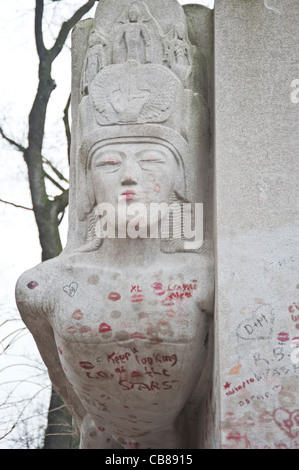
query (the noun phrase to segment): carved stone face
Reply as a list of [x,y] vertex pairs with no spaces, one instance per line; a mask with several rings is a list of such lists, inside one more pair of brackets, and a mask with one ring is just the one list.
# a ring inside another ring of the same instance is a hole
[[128,14],[130,22],[137,22],[139,18],[140,13],[138,8],[136,6],[132,6]]
[[166,146],[156,143],[117,143],[103,146],[94,153],[91,163],[91,177],[96,204],[105,203],[112,204],[117,214],[119,201],[126,201],[127,206],[133,203],[142,203],[148,208],[150,203],[160,203],[164,202],[169,203],[171,199],[179,171],[179,166],[172,152]]

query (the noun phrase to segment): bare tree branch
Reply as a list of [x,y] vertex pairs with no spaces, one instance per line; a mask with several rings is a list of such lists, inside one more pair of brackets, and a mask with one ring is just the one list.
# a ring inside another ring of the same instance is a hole
[[47,179],[53,183],[56,187],[62,191],[66,190],[53,178],[45,171],[44,170],[44,174]]
[[0,129],[0,133],[4,139],[18,150],[22,152],[22,153],[26,152],[26,148],[24,147],[20,144],[14,140],[8,137],[4,132],[1,126]]
[[70,165],[70,159],[71,139],[71,133],[69,121],[69,110],[71,102],[71,94],[70,94],[66,105],[64,111],[64,115],[63,119],[67,141],[67,147],[68,161]]
[[42,23],[44,7],[44,0],[36,0],[35,15],[35,34],[36,46],[38,54],[40,58],[45,55],[47,51],[44,44],[43,38],[42,27]]
[[7,201],[0,199],[0,202],[11,205],[17,208],[21,208],[27,210],[33,211],[33,208],[30,208],[20,205]]
[[51,54],[51,60],[53,61],[57,56],[60,52],[66,40],[68,35],[71,30],[77,23],[94,5],[96,0],[90,0],[76,11],[71,18],[63,23],[54,45],[49,51]]
[[57,176],[60,180],[65,182],[68,183],[69,183],[69,180],[56,168],[54,166],[49,160],[42,156],[42,159],[45,164],[49,165],[52,170]]
[[68,190],[64,190],[59,196],[55,197],[52,203],[54,207],[56,215],[57,215],[64,211],[68,204],[69,190],[67,189]]

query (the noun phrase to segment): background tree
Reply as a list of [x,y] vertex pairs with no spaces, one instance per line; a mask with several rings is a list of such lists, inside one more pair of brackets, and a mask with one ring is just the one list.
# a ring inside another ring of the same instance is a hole
[[[96,0],[90,0],[84,3],[71,17],[64,21],[52,47],[48,48],[45,45],[43,30],[44,6],[44,0],[35,0],[35,19],[34,28],[36,49],[39,61],[38,74],[38,86],[34,101],[28,117],[27,145],[22,144],[20,140],[13,138],[0,126],[0,133],[3,139],[22,154],[27,167],[29,187],[32,201],[32,208],[26,207],[3,200],[0,201],[26,209],[33,210],[37,227],[42,252],[41,257],[42,261],[58,256],[62,248],[59,227],[68,203],[68,180],[43,153],[43,147],[45,136],[45,127],[48,107],[52,93],[57,86],[52,77],[52,71],[54,62],[61,52],[72,29],[76,24],[94,5]],[[53,389],[49,408],[48,421],[44,442],[44,449],[74,448],[75,444],[70,415],[59,395]],[[70,97],[65,106],[63,119],[67,141],[68,154],[65,158],[69,158],[70,138],[70,129],[68,115],[70,104]],[[47,190],[47,180],[58,189],[58,194],[52,197]]]

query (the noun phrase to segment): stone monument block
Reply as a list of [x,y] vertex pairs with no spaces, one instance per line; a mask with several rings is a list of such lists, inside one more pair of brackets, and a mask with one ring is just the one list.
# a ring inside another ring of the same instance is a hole
[[189,10],[187,19],[183,9],[176,0],[101,0],[94,18],[80,22],[73,31],[72,62],[72,141],[70,175],[69,231],[67,244],[61,255],[26,272],[19,279],[16,290],[18,308],[25,323],[33,334],[54,386],[74,416],[82,449],[153,448],[198,448],[203,431],[204,417],[202,406],[210,387],[213,349],[214,269],[212,234],[212,170],[210,138],[211,102],[211,43],[207,44],[196,27],[197,18],[201,18],[206,38],[212,14],[204,8]]
[[298,271],[298,230],[296,208],[296,181],[298,174],[298,117],[299,105],[295,98],[295,81],[298,77],[298,4],[296,0],[257,1],[221,0],[215,4],[215,201],[216,287],[216,343],[214,411],[215,420],[207,446],[216,438],[217,448],[248,449],[294,449],[299,447],[298,406],[298,340],[299,336]]

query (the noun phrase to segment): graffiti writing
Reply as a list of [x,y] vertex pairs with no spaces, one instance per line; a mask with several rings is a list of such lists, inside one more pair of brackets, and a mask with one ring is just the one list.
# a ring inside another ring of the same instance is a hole
[[295,327],[298,329],[299,329],[299,304],[294,302],[293,303],[293,304],[288,307],[288,310],[291,315],[291,317],[292,321],[296,323]]
[[[226,394],[228,396],[233,395],[237,392],[247,387],[245,386],[248,385],[252,384],[255,380],[253,377],[242,382],[243,383],[237,386],[232,388],[232,389],[227,391]],[[228,388],[230,388],[231,383],[226,383],[224,387],[227,389]]]
[[274,316],[270,305],[262,305],[257,308],[250,319],[247,319],[240,323],[237,329],[237,336],[242,339],[249,340],[261,340],[270,339],[272,334],[273,328]]
[[[171,369],[176,366],[178,359],[176,354],[169,354],[154,353],[150,355],[143,356],[139,354],[126,351],[119,353],[114,351],[106,355],[106,362],[109,368],[105,370],[105,366],[101,360],[101,370],[98,370],[95,364],[89,361],[79,361],[79,367],[84,370],[84,374],[88,379],[99,380],[109,380],[117,378],[118,382],[122,390],[145,390],[149,391],[158,390],[169,390],[177,380],[172,380],[171,375]],[[156,381],[160,378],[161,382]]]

